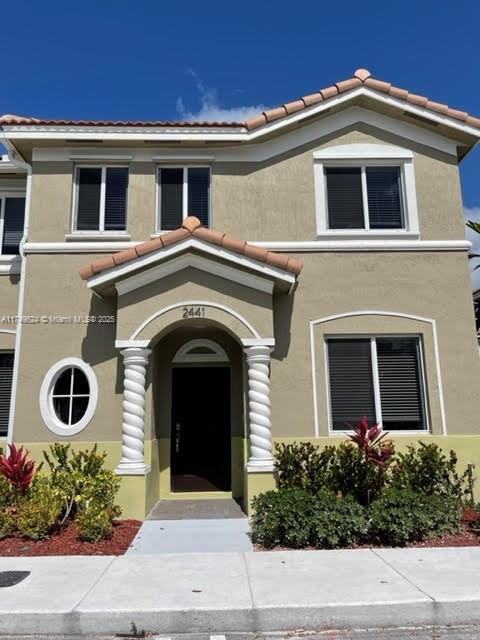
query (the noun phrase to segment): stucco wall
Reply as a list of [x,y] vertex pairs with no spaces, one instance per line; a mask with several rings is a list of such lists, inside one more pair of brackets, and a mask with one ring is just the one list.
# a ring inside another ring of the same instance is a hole
[[[314,432],[314,423],[309,322],[340,313],[374,310],[420,316],[434,320],[436,324],[447,427],[449,433],[479,433],[478,417],[480,409],[480,361],[474,328],[467,259],[464,253],[370,253],[336,253],[303,255],[304,265],[294,297],[277,298],[274,311],[276,347],[272,357],[272,415],[275,435],[281,437],[296,434],[310,437]],[[390,317],[379,317],[372,320],[358,319],[342,323],[318,325],[314,332],[317,350],[323,347],[323,333],[365,333],[370,331],[386,333],[400,330],[424,335],[433,432],[441,432],[437,374],[435,370],[431,326],[427,323],[393,321]],[[318,415],[320,434],[327,434],[327,408],[325,400],[325,368],[323,356],[317,352],[317,389],[319,396],[319,410]]]
[[[458,167],[455,158],[388,133],[359,123],[355,127],[321,138],[264,162],[212,162],[212,226],[249,240],[313,240],[316,236],[313,160],[313,150],[333,145],[357,143],[387,143],[411,149],[414,153],[414,160],[421,239],[464,239],[464,228]],[[37,162],[33,166],[31,227],[29,241],[64,241],[71,228],[74,164],[70,162]],[[128,232],[133,240],[147,240],[155,230],[156,200],[155,165],[151,163],[134,163],[130,165],[128,200]]]
[[[480,363],[474,330],[466,254],[456,253],[335,253],[302,255],[305,265],[294,294],[276,296],[274,302],[274,330],[276,345],[272,358],[272,416],[274,436],[314,436],[314,422],[309,322],[335,314],[371,310],[413,315],[433,319],[436,326],[447,429],[450,434],[473,434],[479,431],[477,418],[480,412]],[[17,401],[16,438],[28,441],[45,441],[59,439],[43,425],[38,408],[38,393],[45,373],[57,360],[72,356],[81,357],[93,366],[99,381],[99,401],[95,417],[86,429],[72,439],[119,440],[121,433],[122,364],[115,347],[117,323],[57,324],[24,324]],[[76,270],[92,256],[76,255],[56,256],[54,264],[50,256],[37,255],[28,257],[25,315],[71,315],[116,316],[116,298],[101,299],[91,293],[80,279]],[[442,433],[438,372],[435,358],[431,324],[413,321],[402,321],[380,316],[375,318],[341,322],[334,325],[317,325],[314,332],[317,350],[321,348],[325,333],[351,332],[353,327],[357,333],[405,331],[423,335],[433,433]],[[137,292],[121,311],[133,326],[134,320],[146,317],[159,304],[166,304],[158,286],[153,286],[150,297]],[[255,305],[252,289],[250,305],[241,299],[233,286],[224,283],[223,299],[233,309],[240,309],[253,325],[258,325],[262,336],[265,309]],[[319,355],[316,368],[319,406],[318,419],[320,435],[325,434],[327,427],[327,409],[324,396],[324,361]],[[172,283],[179,288],[167,293],[179,300],[185,291],[198,293],[197,273],[190,277],[185,273]],[[150,380],[147,396],[147,421],[151,421]],[[215,277],[205,276],[215,292],[218,288]]]

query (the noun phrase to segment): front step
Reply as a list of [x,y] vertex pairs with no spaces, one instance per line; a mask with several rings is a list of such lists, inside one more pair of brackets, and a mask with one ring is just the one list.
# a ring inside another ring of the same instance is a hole
[[149,514],[147,520],[197,520],[220,519],[246,518],[246,516],[237,502],[233,498],[205,499],[195,500],[183,499],[163,500],[159,501]]

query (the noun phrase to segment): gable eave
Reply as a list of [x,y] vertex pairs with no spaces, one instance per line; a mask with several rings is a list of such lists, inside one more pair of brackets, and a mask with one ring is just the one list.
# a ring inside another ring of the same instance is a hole
[[[86,280],[87,287],[102,295],[111,295],[116,291],[121,294],[144,285],[148,282],[150,277],[158,278],[164,277],[189,266],[221,275],[222,269],[222,262],[225,267],[223,277],[245,284],[264,291],[273,290],[273,285],[278,284],[283,289],[291,290],[296,280],[295,275],[283,270],[238,254],[222,247],[215,246],[194,237],[190,237],[173,245],[139,257],[125,264],[118,265],[94,275]],[[202,262],[193,260],[178,260],[183,256],[197,256]],[[209,269],[205,261],[209,261],[211,265]],[[151,271],[151,275],[144,275],[147,271]],[[244,275],[251,273],[250,279]],[[235,269],[239,275],[235,278]],[[272,286],[262,281],[267,280]],[[158,267],[164,267],[153,272]]]

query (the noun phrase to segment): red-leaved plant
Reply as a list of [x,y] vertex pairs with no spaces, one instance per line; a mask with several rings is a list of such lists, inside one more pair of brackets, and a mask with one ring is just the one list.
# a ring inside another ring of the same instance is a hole
[[354,433],[347,436],[363,451],[368,460],[377,465],[383,465],[388,462],[395,452],[394,443],[389,440],[384,440],[388,433],[383,431],[382,427],[377,423],[371,426],[369,424],[366,416],[364,416],[356,427],[351,427]]
[[35,462],[28,459],[29,451],[25,450],[23,446],[18,448],[15,444],[8,444],[9,450],[8,454],[0,454],[0,474],[7,479],[15,490],[24,493],[29,487],[36,472],[35,467]]

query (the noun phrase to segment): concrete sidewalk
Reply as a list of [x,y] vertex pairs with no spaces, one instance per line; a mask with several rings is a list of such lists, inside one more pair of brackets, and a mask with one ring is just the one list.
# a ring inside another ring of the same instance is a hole
[[139,631],[143,629],[159,634],[192,632],[215,633],[288,630],[299,629],[360,628],[480,623],[480,548],[403,549],[324,551],[295,551],[259,553],[131,555],[120,557],[80,557],[0,558],[0,571],[28,570],[32,574],[18,585],[0,589],[0,634],[102,634],[129,633],[133,622]]

